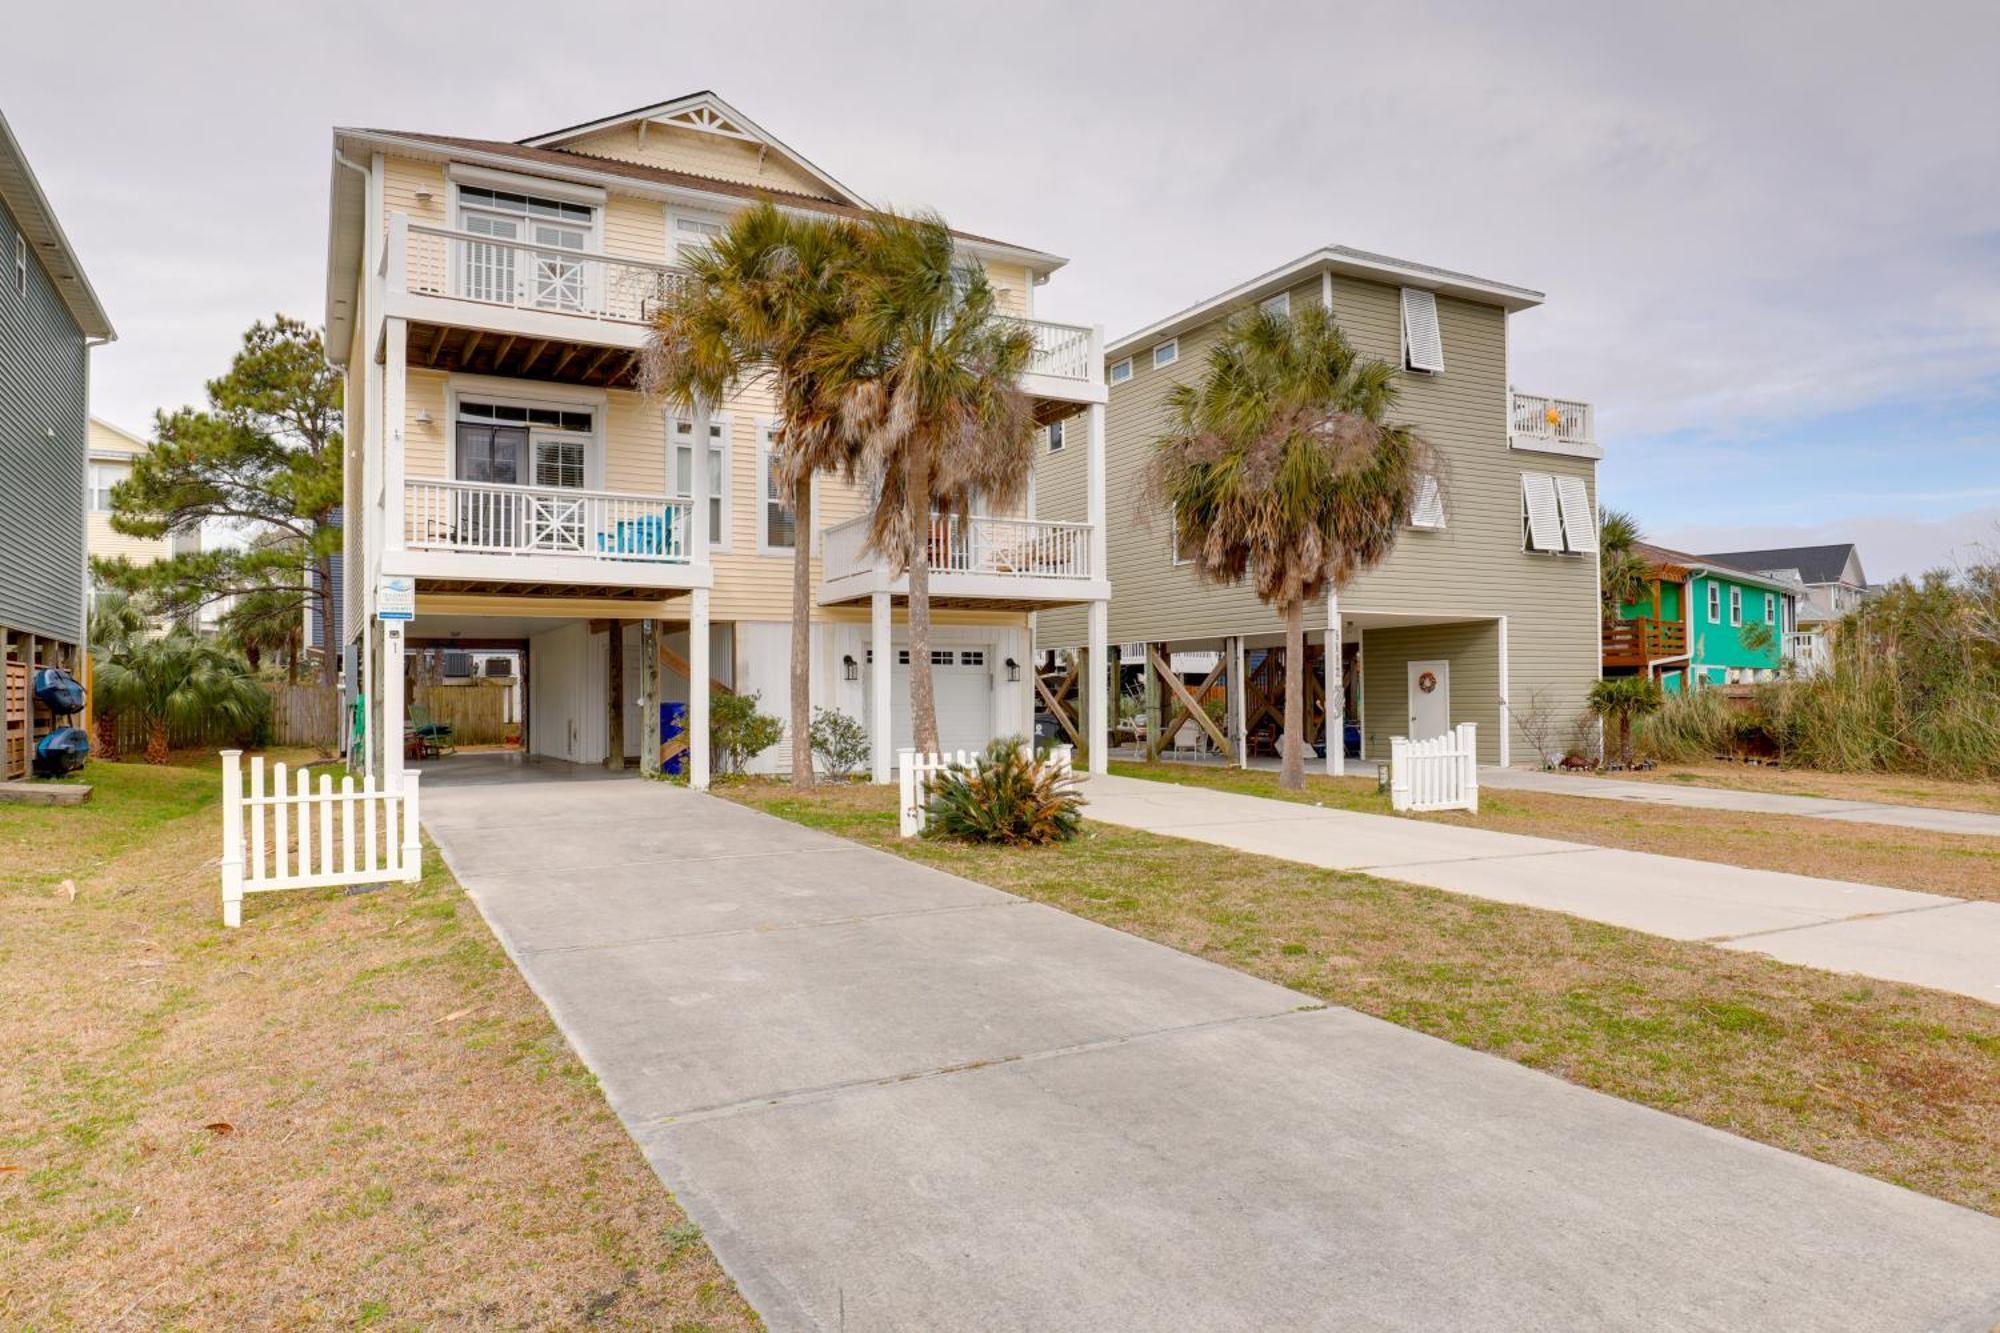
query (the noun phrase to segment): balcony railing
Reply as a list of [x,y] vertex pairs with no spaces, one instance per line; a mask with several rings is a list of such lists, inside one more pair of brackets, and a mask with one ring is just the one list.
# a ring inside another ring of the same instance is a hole
[[[971,575],[1089,580],[1091,532],[1089,524],[981,516],[965,518],[933,516],[929,545],[930,568],[933,575]],[[822,534],[822,553],[825,578],[830,581],[864,573],[886,562],[865,550],[868,521],[864,516],[829,527]]]
[[1016,316],[1001,316],[1009,323],[1027,328],[1034,338],[1034,349],[1029,366],[1029,373],[1089,383],[1097,377],[1092,348],[1092,331],[1089,327],[1048,322]]
[[1602,660],[1606,666],[1641,666],[1653,661],[1681,656],[1687,652],[1686,626],[1680,622],[1645,617],[1617,621],[1604,625],[1602,631]]
[[1830,669],[1831,661],[1829,640],[1824,632],[1816,631],[1788,632],[1784,637],[1783,656],[1791,663],[1796,674],[1803,677],[1810,677]]
[[1589,403],[1515,392],[1511,392],[1510,429],[1515,436],[1573,444],[1590,444],[1594,442],[1592,409]]
[[405,484],[404,543],[412,549],[527,556],[550,555],[652,563],[685,563],[690,503],[683,499],[573,489],[436,479],[411,479]]
[[406,290],[415,295],[440,296],[482,304],[629,324],[649,323],[667,291],[686,276],[684,271],[668,265],[505,239],[411,222],[395,229],[406,235],[402,266]]

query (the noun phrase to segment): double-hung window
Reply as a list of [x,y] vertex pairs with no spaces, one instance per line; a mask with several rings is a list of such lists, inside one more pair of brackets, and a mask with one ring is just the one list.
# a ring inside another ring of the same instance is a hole
[[790,552],[796,549],[798,541],[796,515],[787,496],[780,487],[773,467],[776,430],[774,423],[766,422],[759,425],[758,461],[759,511],[759,550],[766,552]]
[[1731,587],[1729,594],[1730,616],[1730,626],[1739,628],[1743,622],[1743,593],[1741,587]]
[[[728,417],[712,416],[709,423],[708,482],[708,532],[710,548],[727,550],[729,546],[728,508]],[[694,470],[693,421],[684,417],[668,417],[673,461],[673,495],[679,499],[692,499]]]
[[130,475],[129,466],[119,463],[93,463],[89,465],[90,497],[91,512],[108,513],[112,510],[111,495],[112,488]]
[[1775,625],[1777,620],[1775,595],[1767,592],[1764,598],[1764,622],[1768,625]]
[[1707,617],[1710,624],[1719,624],[1721,620],[1721,590],[1719,585],[1711,581],[1707,586]]
[[694,259],[711,248],[724,232],[726,224],[720,215],[693,213],[676,210],[671,213],[669,238],[671,251],[670,263],[685,267]]

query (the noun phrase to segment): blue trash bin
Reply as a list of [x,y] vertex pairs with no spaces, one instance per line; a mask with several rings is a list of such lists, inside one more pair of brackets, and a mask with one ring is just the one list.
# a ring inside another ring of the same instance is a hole
[[686,772],[686,753],[684,749],[669,756],[670,743],[684,736],[687,730],[688,706],[685,702],[664,702],[660,705],[662,757],[662,771],[672,775],[680,775]]

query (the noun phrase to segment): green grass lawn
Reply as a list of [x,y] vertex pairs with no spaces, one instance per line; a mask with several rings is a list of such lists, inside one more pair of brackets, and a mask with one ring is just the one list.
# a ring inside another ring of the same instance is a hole
[[1534,910],[1264,858],[1090,822],[1083,837],[1061,847],[1015,850],[897,838],[893,788],[831,785],[803,795],[780,783],[760,781],[719,789],[734,800],[1022,895],[1461,1045],[1491,1052],[1595,1089],[2000,1215],[2000,1010],[1971,999],[1811,970]]
[[434,850],[427,850],[423,881],[358,892],[311,890],[252,895],[241,930],[220,927],[218,774],[213,759],[194,765],[91,764],[92,801],[83,807],[0,807],[0,1198],[0,1328],[589,1328],[746,1330],[759,1324],[642,1156]]

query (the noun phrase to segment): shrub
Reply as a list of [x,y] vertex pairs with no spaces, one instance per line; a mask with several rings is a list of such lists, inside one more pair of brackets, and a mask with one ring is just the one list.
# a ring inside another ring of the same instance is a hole
[[757,711],[761,695],[754,692],[746,694],[717,692],[711,699],[710,736],[712,752],[719,761],[722,772],[741,774],[750,760],[782,739],[783,727],[779,719]]
[[1722,695],[1707,688],[1692,687],[1664,695],[1661,707],[1636,725],[1635,732],[1640,750],[1661,761],[1672,763],[1699,762],[1732,753],[1743,716],[1729,707]]
[[153,765],[168,763],[170,728],[225,729],[237,737],[268,737],[269,696],[241,660],[188,631],[179,629],[157,639],[137,639],[98,664],[94,678],[101,711],[135,715],[145,720],[147,735],[146,760]]
[[1633,721],[1657,711],[1661,706],[1661,690],[1655,681],[1643,675],[1598,680],[1591,688],[1587,697],[1587,705],[1597,715],[1616,725],[1618,738],[1618,754],[1621,765],[1629,769],[1632,755],[1631,734]]
[[981,755],[965,765],[953,765],[934,780],[929,804],[926,836],[1017,846],[1039,846],[1072,839],[1080,829],[1082,800],[1070,771],[1051,760],[1047,751],[1032,754],[1023,740],[1008,738],[994,740]]
[[846,778],[869,762],[872,756],[872,742],[865,729],[859,722],[836,709],[814,708],[810,731],[810,743],[813,754],[830,775]]

